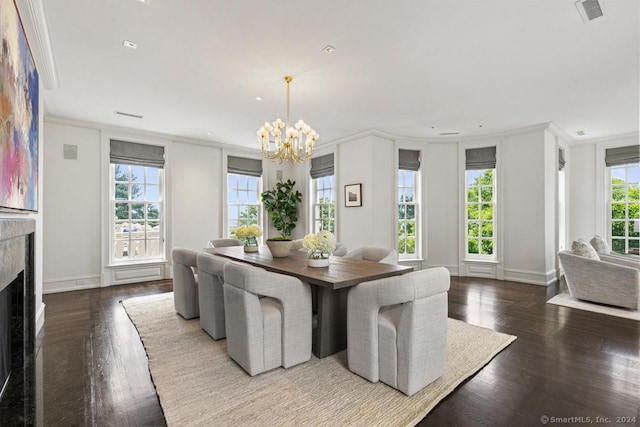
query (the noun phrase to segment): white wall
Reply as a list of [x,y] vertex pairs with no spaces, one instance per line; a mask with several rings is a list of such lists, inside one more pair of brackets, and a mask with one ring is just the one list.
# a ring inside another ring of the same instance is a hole
[[569,147],[570,159],[566,162],[569,169],[569,174],[567,178],[570,188],[568,202],[570,213],[570,219],[568,223],[568,247],[570,248],[571,242],[579,238],[586,238],[595,234],[596,226],[596,199],[595,158],[595,145],[587,143],[573,144]]
[[[46,146],[44,167],[46,178],[44,185],[44,203],[46,214],[44,218],[44,269],[45,291],[77,289],[99,286],[101,271],[101,193],[100,134],[98,130],[52,123],[45,123]],[[78,160],[63,160],[63,144],[77,145]]]
[[171,203],[168,207],[171,211],[171,225],[170,229],[172,246],[196,250],[206,247],[208,240],[223,236],[221,201],[226,174],[223,170],[222,155],[222,149],[195,144],[174,142],[172,145],[170,170],[171,192]]
[[424,201],[426,216],[426,228],[427,234],[425,238],[427,265],[431,267],[438,266],[445,266],[454,274],[458,274],[459,229],[458,224],[458,213],[460,208],[458,198],[459,173],[458,166],[458,150],[457,143],[430,143],[423,152],[422,166],[423,182],[426,182],[426,189]]

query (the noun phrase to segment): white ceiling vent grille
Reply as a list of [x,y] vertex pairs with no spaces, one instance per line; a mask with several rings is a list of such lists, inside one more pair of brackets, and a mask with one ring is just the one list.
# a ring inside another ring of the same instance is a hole
[[600,17],[603,16],[603,13],[598,0],[578,0],[575,4],[580,15],[584,23],[588,23],[588,22]]

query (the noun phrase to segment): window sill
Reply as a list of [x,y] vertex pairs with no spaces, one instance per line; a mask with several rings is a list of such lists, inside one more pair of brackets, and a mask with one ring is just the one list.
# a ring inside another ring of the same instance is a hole
[[399,258],[398,262],[400,263],[405,262],[422,262],[425,260],[421,258]]
[[495,265],[500,264],[498,261],[494,260],[489,260],[470,258],[467,258],[463,259],[463,262],[468,263],[489,264],[493,264]]
[[107,268],[120,268],[133,267],[143,265],[150,265],[167,264],[169,261],[162,259],[154,259],[152,260],[141,260],[131,261],[115,262],[107,265]]

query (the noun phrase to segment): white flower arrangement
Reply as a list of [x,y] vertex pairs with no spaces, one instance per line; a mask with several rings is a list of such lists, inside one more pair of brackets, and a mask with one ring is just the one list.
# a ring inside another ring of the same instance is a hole
[[242,240],[245,246],[257,246],[257,237],[261,236],[262,232],[258,226],[254,224],[255,225],[244,226],[238,227],[235,232],[236,237],[241,240]]
[[330,231],[321,231],[314,234],[307,234],[303,240],[303,247],[308,250],[310,259],[317,259],[328,258],[330,254],[334,251],[336,243],[336,238]]

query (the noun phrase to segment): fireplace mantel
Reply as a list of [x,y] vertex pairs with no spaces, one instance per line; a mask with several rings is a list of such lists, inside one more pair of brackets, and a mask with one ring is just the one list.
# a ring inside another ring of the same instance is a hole
[[2,218],[0,221],[0,261],[0,291],[15,279],[18,273],[24,269],[25,265],[25,237],[30,234],[35,232],[35,220],[31,219],[12,219]]

